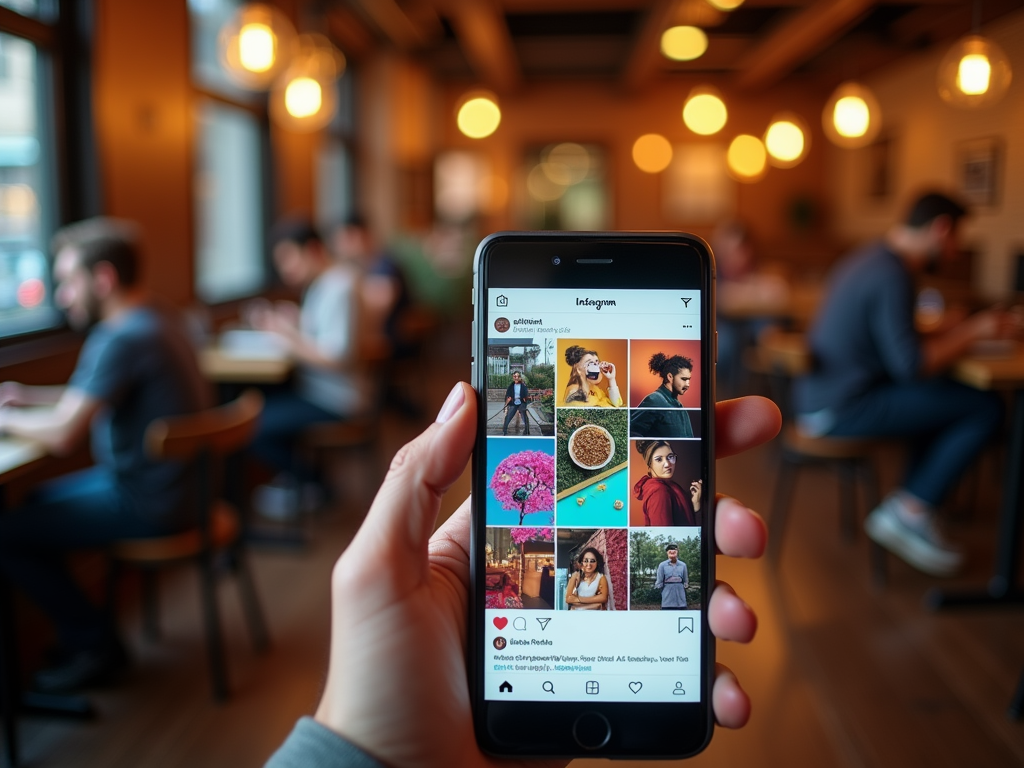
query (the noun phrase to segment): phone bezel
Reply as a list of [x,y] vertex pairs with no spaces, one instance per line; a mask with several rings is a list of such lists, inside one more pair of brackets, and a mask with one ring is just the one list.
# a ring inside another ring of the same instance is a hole
[[[714,366],[715,362],[714,261],[710,248],[699,236],[678,232],[502,232],[488,236],[478,246],[474,262],[473,385],[481,414],[485,412],[486,368],[483,361],[489,330],[486,326],[488,288],[494,284],[530,288],[671,288],[674,275],[680,288],[701,289],[701,336],[702,454],[706,499],[714,499]],[[487,655],[481,644],[485,611],[483,603],[483,570],[477,566],[485,539],[486,513],[474,498],[471,531],[468,672],[476,735],[481,749],[496,756],[549,757],[684,758],[699,753],[708,745],[714,728],[711,701],[716,649],[707,622],[707,609],[701,615],[701,702],[692,703],[661,703],[505,702],[484,699],[484,661]],[[572,719],[567,720],[564,713],[575,704],[577,712],[598,711],[613,723],[612,737],[606,746],[592,751],[582,749],[572,736]],[[708,596],[715,581],[714,513],[710,503],[702,525],[702,593]],[[689,261],[677,277],[664,268],[682,249],[696,253],[696,262]],[[479,451],[474,452],[472,466],[474,488],[484,481]],[[478,419],[477,445],[486,444],[486,428],[483,419]],[[496,729],[509,728],[510,740],[497,738]],[[621,269],[623,259],[631,261],[629,271]],[[661,268],[656,273],[643,268],[652,264]],[[532,731],[531,741],[521,738]],[[693,286],[695,262],[697,286]],[[638,250],[624,252],[631,245]]]

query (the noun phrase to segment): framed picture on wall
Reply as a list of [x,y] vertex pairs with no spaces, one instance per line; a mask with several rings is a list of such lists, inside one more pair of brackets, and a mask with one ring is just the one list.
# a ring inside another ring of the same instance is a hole
[[962,142],[956,145],[956,174],[960,196],[970,205],[977,207],[994,207],[998,205],[1001,180],[1002,142],[997,136]]

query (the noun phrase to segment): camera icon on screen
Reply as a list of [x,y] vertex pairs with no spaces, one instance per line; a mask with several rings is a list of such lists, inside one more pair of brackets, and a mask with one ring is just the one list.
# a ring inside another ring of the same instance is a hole
[[508,307],[508,297],[504,295],[500,295],[496,297],[496,306],[501,307]]

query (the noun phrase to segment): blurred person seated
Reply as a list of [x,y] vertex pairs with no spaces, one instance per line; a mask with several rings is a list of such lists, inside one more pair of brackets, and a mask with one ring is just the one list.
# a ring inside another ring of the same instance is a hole
[[719,224],[712,234],[711,243],[716,265],[716,326],[718,333],[718,378],[731,389],[737,387],[743,352],[786,306],[789,298],[789,287],[782,276],[758,269],[753,245],[747,228],[741,221],[729,220]]
[[311,424],[348,419],[362,414],[368,405],[368,387],[358,358],[359,278],[353,267],[334,263],[317,230],[307,220],[289,219],[279,222],[271,232],[273,261],[283,283],[302,292],[301,304],[257,302],[247,307],[245,320],[256,329],[276,333],[284,350],[299,364],[292,386],[268,392],[258,431],[251,448],[252,453],[279,473],[271,484],[257,487],[253,503],[259,513],[274,519],[292,518],[304,509],[314,508],[324,500],[326,492],[313,467],[302,461],[294,447],[302,431]]
[[912,450],[903,483],[867,516],[865,531],[875,541],[925,573],[942,577],[957,573],[964,559],[960,551],[945,539],[936,524],[936,510],[956,482],[998,430],[1003,420],[1002,402],[997,393],[981,391],[953,381],[940,375],[977,341],[1010,337],[1020,330],[1013,314],[996,309],[979,312],[935,333],[923,337],[915,327],[914,278],[937,267],[942,258],[957,258],[956,237],[958,224],[967,210],[944,194],[928,193],[915,200],[903,222],[892,227],[884,237],[848,255],[835,268],[808,341],[814,360],[813,372],[794,383],[794,403],[801,429],[811,435],[891,437],[906,438]]
[[38,485],[18,508],[0,516],[0,570],[38,604],[55,624],[59,641],[56,665],[35,674],[34,687],[44,692],[65,691],[105,681],[127,663],[110,613],[95,606],[77,585],[63,562],[66,552],[101,547],[118,539],[164,536],[196,525],[190,468],[180,463],[150,461],[144,446],[144,432],[154,419],[195,412],[207,406],[207,390],[181,321],[165,309],[154,306],[137,281],[140,259],[134,226],[113,219],[92,219],[61,229],[53,240],[55,297],[74,329],[89,332],[67,386],[39,387],[8,382],[0,385],[0,432],[40,441],[52,454],[67,454],[80,447],[90,433],[96,466]]
[[[389,250],[381,246],[363,216],[357,213],[346,218],[332,233],[333,252],[340,260],[356,265],[361,272],[360,297],[364,323],[364,331],[383,351],[382,356],[391,362],[402,363],[414,359],[418,353],[418,345],[408,332],[407,322],[413,302],[404,270]],[[417,418],[422,416],[422,410],[417,402],[403,393],[398,387],[398,380],[383,381],[385,402],[396,407],[403,414]]]

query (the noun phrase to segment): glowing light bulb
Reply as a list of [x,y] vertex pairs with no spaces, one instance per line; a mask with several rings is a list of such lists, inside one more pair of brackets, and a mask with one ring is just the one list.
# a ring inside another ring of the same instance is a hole
[[731,141],[727,154],[727,161],[728,167],[734,176],[741,181],[750,182],[759,180],[767,170],[767,153],[761,140],[754,136],[741,134]]
[[640,170],[650,174],[658,173],[666,169],[671,162],[673,154],[672,146],[666,138],[658,134],[645,134],[637,139],[633,145],[632,154],[634,162]]
[[870,111],[866,102],[858,96],[846,96],[837,101],[834,108],[833,121],[837,132],[843,137],[852,138],[863,136],[867,131],[870,121]]
[[457,113],[457,124],[459,129],[466,137],[477,139],[484,138],[494,133],[501,121],[501,113],[497,104],[490,98],[481,96],[470,99],[464,103]]
[[246,70],[256,73],[262,73],[270,70],[274,64],[276,56],[276,39],[270,27],[265,24],[253,22],[243,26],[239,34],[239,62]]
[[285,90],[284,98],[286,110],[294,118],[306,118],[314,115],[320,110],[323,99],[321,86],[315,79],[307,77],[298,77],[289,82]]
[[983,54],[967,54],[959,62],[956,81],[957,86],[965,95],[981,95],[988,91],[990,83],[992,68],[987,56]]
[[701,135],[713,135],[722,129],[727,122],[728,114],[725,104],[718,96],[712,93],[704,92],[693,95],[687,99],[683,109],[683,121],[690,130]]
[[809,139],[806,127],[803,122],[798,116],[787,113],[782,113],[774,116],[763,137],[763,141],[769,156],[769,162],[774,166],[782,168],[790,168],[795,166],[803,160],[809,150]]
[[675,26],[664,31],[661,38],[661,51],[667,58],[678,61],[689,61],[697,59],[705,53],[708,47],[708,37],[702,29],[694,26]]

